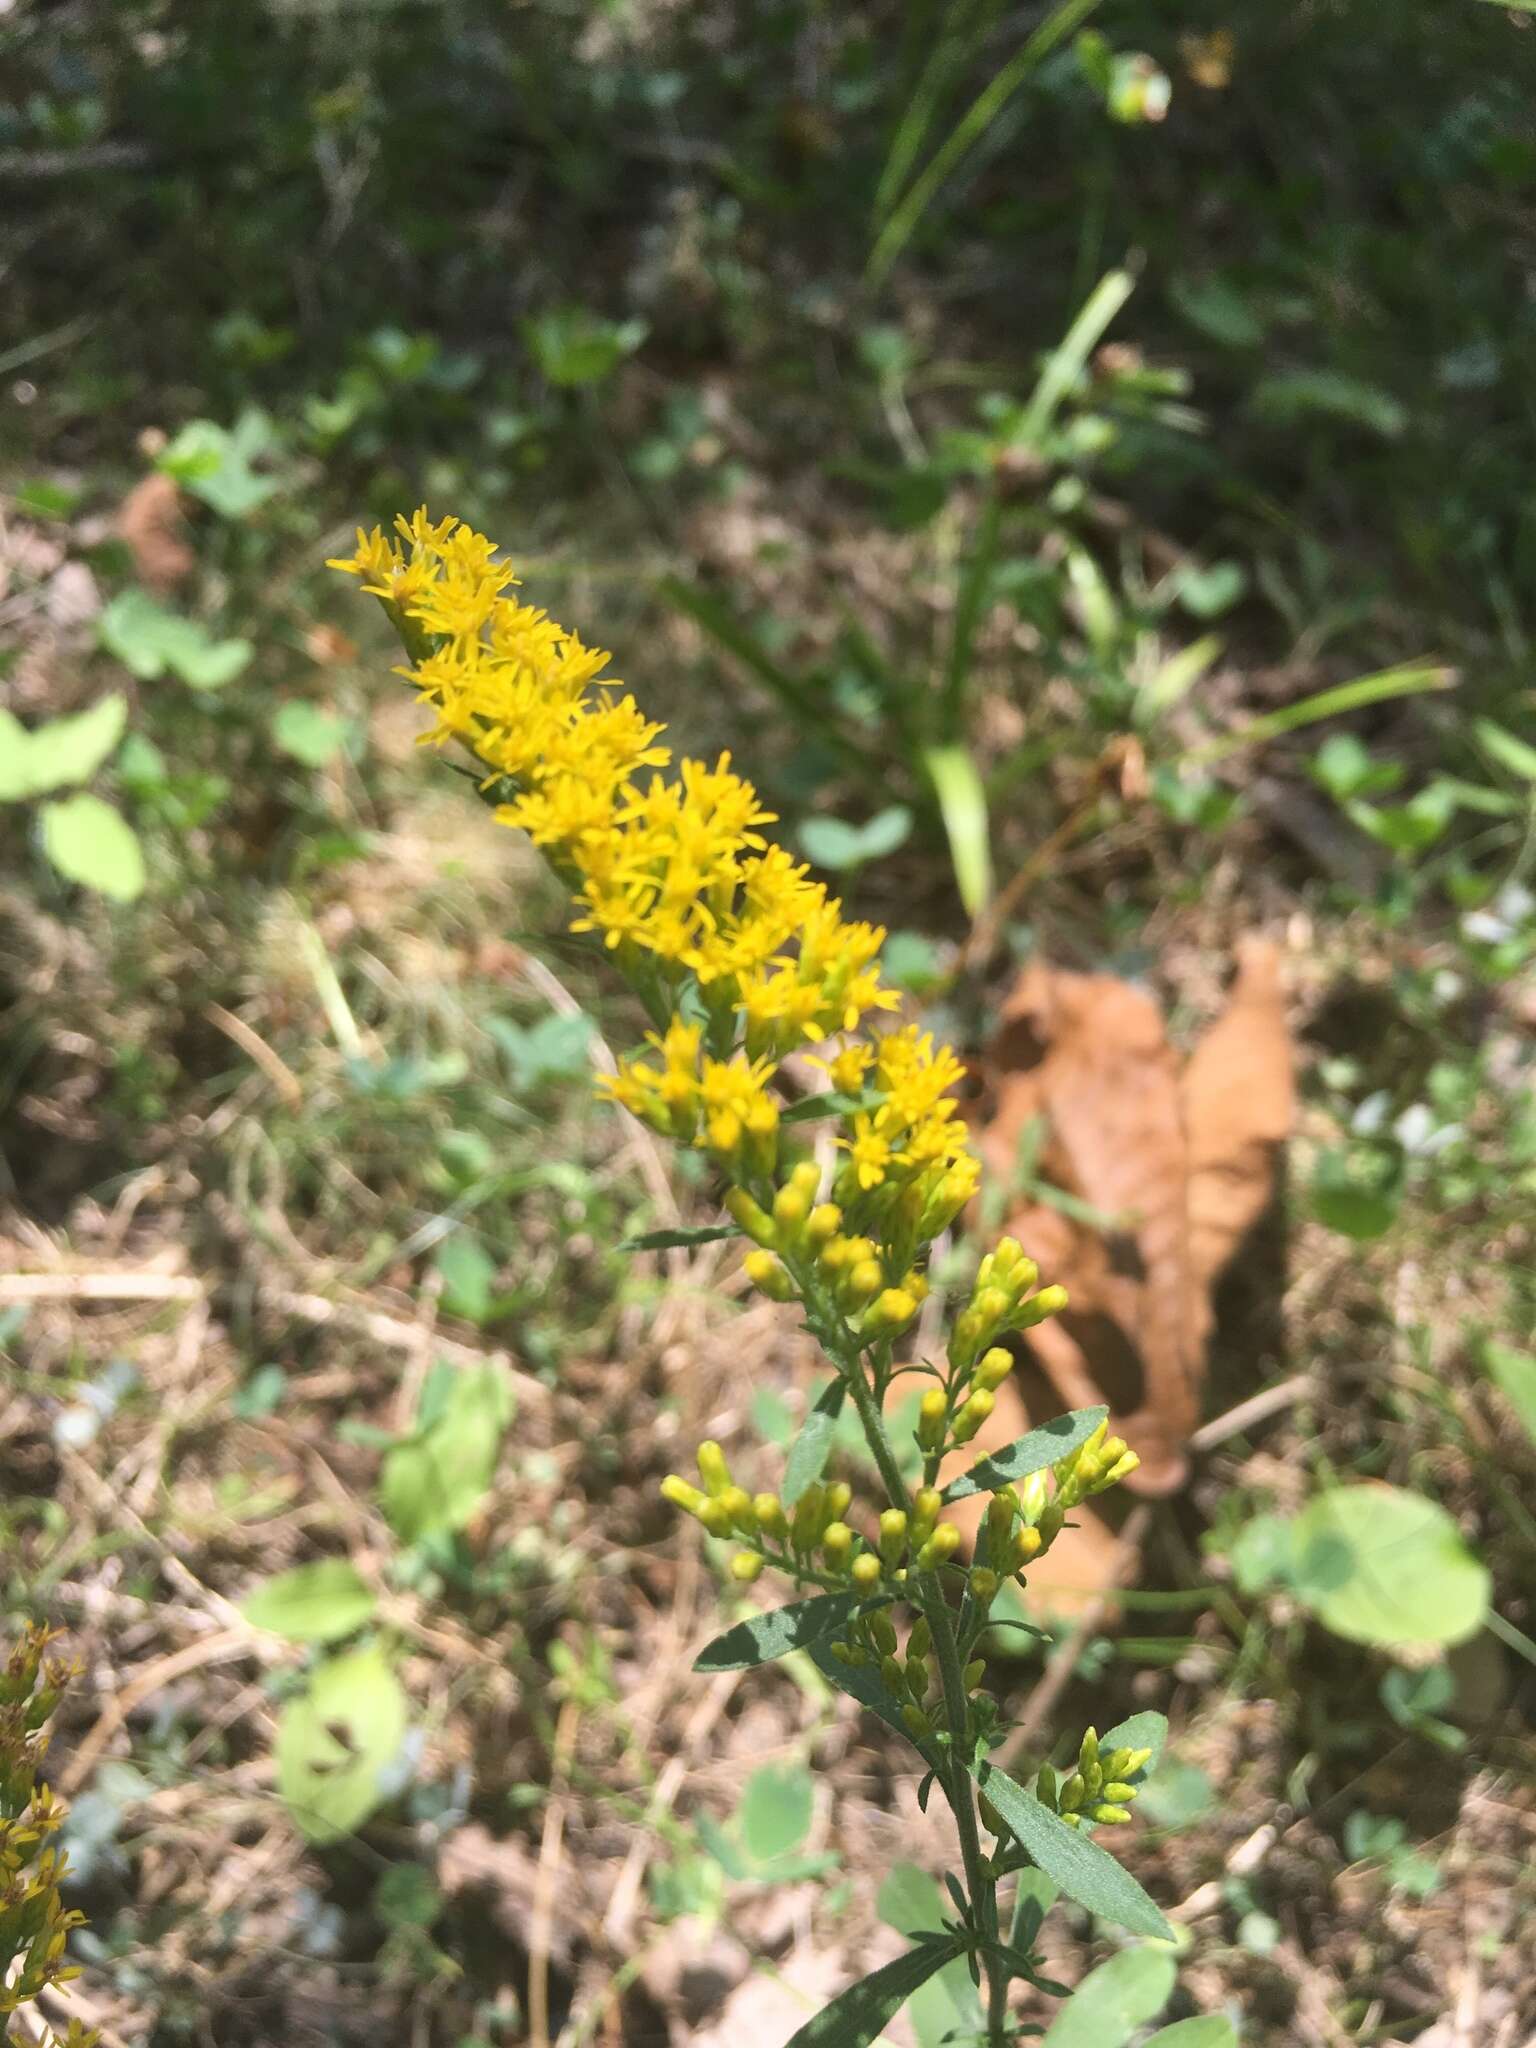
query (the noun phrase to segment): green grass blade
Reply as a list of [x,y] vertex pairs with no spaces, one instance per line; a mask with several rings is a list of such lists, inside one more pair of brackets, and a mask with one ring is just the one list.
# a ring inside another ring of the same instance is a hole
[[1100,0],[1062,0],[1006,65],[995,75],[893,209],[877,237],[866,268],[865,283],[876,289],[884,280],[934,198],[974,145],[979,141],[1027,77],[1055,47],[1095,10]]
[[1405,664],[1319,691],[1181,755],[1181,765],[1202,765],[1330,717],[1354,711],[1379,702],[1453,687],[1457,679],[1455,671],[1444,666],[1426,664]]
[[1047,360],[1025,413],[1024,431],[1028,441],[1038,442],[1051,422],[1064,396],[1072,389],[1101,338],[1134,290],[1134,279],[1124,270],[1111,270],[1100,281],[1075,318],[1065,337]]
[[875,193],[872,211],[877,222],[886,218],[923,145],[945,93],[966,60],[972,55],[988,25],[984,19],[977,25],[967,18],[977,11],[976,0],[953,0],[944,29],[940,33],[895,132]]
[[937,796],[959,894],[967,914],[974,920],[991,896],[992,881],[988,806],[984,784],[971,754],[963,745],[924,749],[922,760]]

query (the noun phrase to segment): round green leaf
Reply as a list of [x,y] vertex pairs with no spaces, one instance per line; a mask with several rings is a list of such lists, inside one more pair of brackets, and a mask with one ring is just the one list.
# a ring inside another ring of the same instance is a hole
[[1301,1513],[1292,1525],[1292,1584],[1297,1595],[1329,1629],[1348,1640],[1375,1645],[1450,1645],[1467,1639],[1481,1626],[1489,1605],[1489,1573],[1468,1551],[1453,1520],[1439,1505],[1415,1493],[1377,1482],[1330,1489]]
[[1044,2037],[1042,2048],[1122,2048],[1136,2030],[1159,2013],[1173,1991],[1177,1968],[1170,1948],[1139,1946],[1123,1950],[1090,1973],[1060,2011]]
[[127,712],[126,699],[119,693],[111,693],[82,713],[53,720],[28,732],[8,718],[8,730],[0,733],[0,798],[40,795],[89,780],[110,754],[123,733]]
[[798,1848],[809,1830],[812,1816],[814,1785],[810,1773],[802,1767],[766,1765],[753,1773],[744,1788],[738,1812],[742,1841],[755,1863],[767,1863]]
[[51,862],[66,879],[86,885],[120,902],[132,901],[144,890],[145,872],[140,845],[132,829],[115,809],[91,793],[80,793],[64,800],[44,804],[41,814],[43,846]]
[[241,1605],[241,1611],[251,1624],[296,1642],[330,1643],[351,1633],[370,1619],[376,1608],[376,1599],[348,1559],[326,1558],[285,1572],[257,1587]]
[[326,763],[344,743],[348,730],[347,722],[303,700],[290,700],[279,707],[272,721],[272,737],[280,749],[305,765],[318,768]]
[[277,1785],[297,1826],[311,1841],[331,1841],[354,1831],[386,1796],[382,1776],[399,1751],[407,1726],[407,1701],[383,1649],[376,1645],[336,1657],[316,1668],[308,1691],[288,1704],[279,1723],[276,1745]]

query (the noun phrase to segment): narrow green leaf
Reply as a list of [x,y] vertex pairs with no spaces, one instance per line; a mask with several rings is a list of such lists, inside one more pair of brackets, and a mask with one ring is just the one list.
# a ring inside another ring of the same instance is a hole
[[1083,1444],[1108,1414],[1107,1407],[1097,1407],[1069,1413],[1043,1424],[950,1483],[943,1494],[947,1503],[983,1491],[993,1491],[1055,1463]]
[[1259,744],[1328,717],[1341,715],[1378,702],[1454,687],[1456,672],[1443,666],[1421,663],[1401,665],[1319,691],[1180,755],[1181,766],[1203,765],[1250,745]]
[[823,1389],[801,1429],[787,1459],[782,1490],[783,1503],[791,1508],[820,1476],[830,1453],[847,1392],[846,1384],[840,1377],[832,1379]]
[[1536,783],[1536,748],[1485,717],[1472,720],[1473,734],[1488,753],[1506,769],[1528,782]]
[[[956,1958],[912,1996],[908,2020],[921,2048],[940,2048],[958,2024],[968,2034],[980,2031],[982,2018],[980,2002],[964,1962]],[[946,1911],[945,1898],[933,1876],[910,1862],[896,1863],[878,1889],[877,1910],[885,1923],[909,1938],[943,1934]]]
[[139,841],[131,828],[114,808],[89,792],[80,792],[66,799],[46,803],[41,810],[42,845],[52,863],[65,878],[94,889],[118,902],[128,902],[141,895],[145,882],[145,869]]
[[984,782],[969,751],[963,746],[927,748],[921,757],[937,796],[957,886],[964,909],[974,920],[991,896],[992,882],[988,806]]
[[708,1672],[750,1668],[779,1659],[794,1650],[808,1647],[840,1628],[862,1603],[862,1596],[855,1591],[823,1594],[775,1609],[742,1621],[710,1642],[695,1660],[694,1670]]
[[1035,1862],[1067,1895],[1105,1919],[1137,1933],[1172,1940],[1172,1932],[1159,1909],[1137,1881],[1110,1854],[1084,1833],[1068,1826],[1035,1797],[990,1763],[981,1760],[971,1768],[997,1811]]
[[741,1234],[736,1227],[718,1225],[689,1228],[661,1229],[621,1241],[617,1248],[620,1252],[651,1252],[679,1248],[690,1248],[731,1238]]
[[961,1943],[952,1939],[926,1941],[852,1985],[793,2035],[785,2048],[867,2048],[917,1989],[963,1951]]
[[1095,10],[1099,0],[1062,0],[1007,63],[1003,64],[892,209],[875,243],[864,275],[871,288],[881,285],[939,190],[1004,109],[1009,100],[1045,57]]
[[1038,441],[1048,427],[1064,397],[1073,389],[1105,332],[1134,291],[1134,279],[1125,270],[1112,270],[1101,279],[1075,318],[1065,337],[1048,359],[1029,402],[1022,431],[1027,440]]
[[1046,1915],[1059,1898],[1059,1888],[1040,1869],[1026,1868],[1017,1875],[1011,1945],[1028,1953],[1033,1951],[1038,1933]]
[[325,1558],[284,1572],[256,1587],[241,1604],[241,1612],[252,1625],[299,1643],[324,1643],[341,1639],[370,1620],[376,1608],[376,1597],[346,1558]]

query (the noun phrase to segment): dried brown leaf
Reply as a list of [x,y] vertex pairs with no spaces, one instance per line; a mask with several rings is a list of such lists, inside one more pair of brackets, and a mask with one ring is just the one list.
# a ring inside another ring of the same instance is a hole
[[167,594],[192,573],[196,558],[181,537],[183,523],[180,496],[175,480],[159,471],[150,473],[128,493],[119,509],[116,522],[118,533],[129,548],[140,583],[159,596]]

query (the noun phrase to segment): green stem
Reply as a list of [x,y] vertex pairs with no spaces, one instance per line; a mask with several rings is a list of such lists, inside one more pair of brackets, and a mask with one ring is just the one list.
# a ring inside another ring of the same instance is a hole
[[[936,1575],[917,1572],[914,1563],[909,1578],[909,1593],[928,1619],[935,1657],[938,1663],[950,1737],[948,1769],[941,1782],[956,1820],[968,1895],[982,1933],[996,1940],[998,1931],[996,1893],[981,1850],[975,1789],[960,1746],[964,1742],[968,1713],[963,1671],[948,1604]],[[840,1361],[874,1459],[893,1505],[907,1510],[910,1503],[884,1423],[858,1356]],[[1000,2048],[1006,2040],[1007,1971],[995,1954],[982,1958],[988,1986],[988,2041]]]

